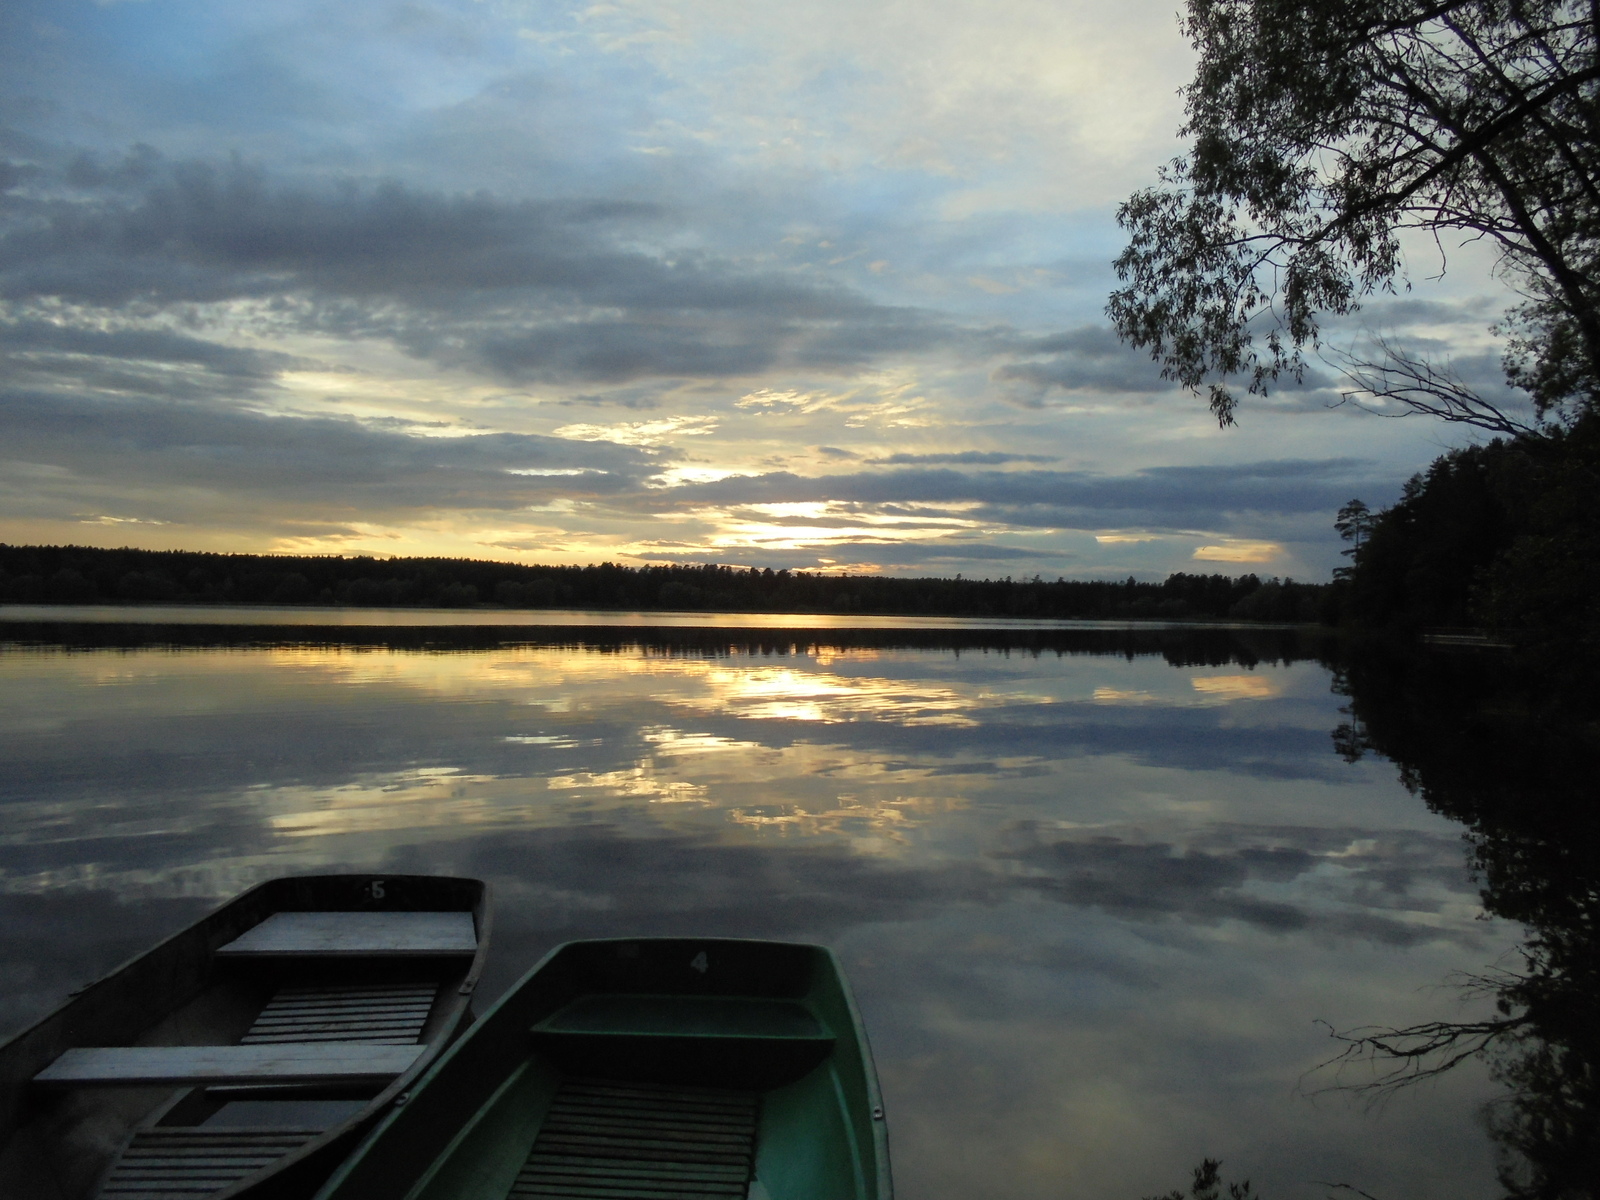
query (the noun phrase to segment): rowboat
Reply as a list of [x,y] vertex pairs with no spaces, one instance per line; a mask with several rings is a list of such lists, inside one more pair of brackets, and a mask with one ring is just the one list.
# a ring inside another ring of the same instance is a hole
[[890,1200],[891,1190],[887,1137],[877,1079],[861,1022],[836,958],[824,947],[745,940],[624,939],[566,943],[550,953],[437,1062],[318,1194],[318,1200],[497,1200],[509,1197],[583,1200]]
[[253,888],[78,993],[0,1049],[0,1196],[48,1200],[166,1200],[178,1196],[216,1200],[306,1200],[471,1018],[470,1003],[489,942],[488,889],[477,880],[421,876],[333,875],[279,878]]

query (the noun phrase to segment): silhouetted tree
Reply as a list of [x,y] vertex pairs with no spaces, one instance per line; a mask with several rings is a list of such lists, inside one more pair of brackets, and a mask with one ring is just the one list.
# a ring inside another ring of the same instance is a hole
[[[1237,385],[1262,395],[1283,375],[1300,381],[1325,317],[1345,315],[1404,279],[1400,237],[1408,231],[1488,240],[1500,253],[1500,272],[1524,299],[1506,317],[1508,380],[1531,394],[1540,419],[1592,407],[1600,390],[1600,280],[1600,115],[1596,108],[1600,55],[1593,7],[1576,0],[1190,0],[1183,26],[1200,54],[1194,81],[1185,89],[1189,151],[1162,170],[1159,185],[1131,196],[1118,212],[1131,241],[1115,265],[1125,285],[1112,295],[1108,311],[1121,335],[1160,361],[1163,375],[1193,390],[1208,389],[1210,407],[1223,425],[1234,421]],[[1364,382],[1371,390],[1422,411],[1512,434],[1526,428],[1425,360],[1382,354]]]
[[1351,557],[1357,556],[1366,537],[1370,532],[1373,522],[1373,516],[1368,506],[1357,497],[1348,502],[1338,510],[1334,527],[1340,534],[1342,539],[1351,542],[1351,546],[1341,553]]
[[1238,1183],[1223,1183],[1220,1173],[1221,1161],[1206,1158],[1194,1170],[1190,1190],[1186,1193],[1176,1189],[1162,1196],[1146,1197],[1145,1200],[1221,1200],[1225,1196],[1232,1200],[1260,1200],[1259,1193],[1254,1192],[1248,1180]]
[[1447,453],[1404,485],[1400,501],[1368,520],[1350,578],[1349,611],[1364,625],[1409,628],[1477,624],[1476,589],[1515,536],[1521,505],[1518,487],[1527,466],[1520,448],[1498,440],[1486,446],[1469,447]]

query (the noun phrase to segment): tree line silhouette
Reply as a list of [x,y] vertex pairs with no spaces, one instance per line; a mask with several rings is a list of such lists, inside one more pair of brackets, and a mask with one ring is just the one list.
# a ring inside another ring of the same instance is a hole
[[1434,626],[1482,627],[1515,646],[1533,663],[1575,683],[1592,677],[1600,659],[1600,491],[1600,413],[1560,427],[1452,450],[1407,482],[1397,503],[1375,513],[1356,500],[1342,508],[1338,524],[1353,564],[1338,573],[1336,605],[1344,623],[1362,629],[1411,633]]
[[134,603],[322,605],[377,607],[496,607],[512,609],[587,608],[1090,619],[1216,619],[1308,623],[1331,619],[1329,586],[1255,576],[1175,574],[1160,582],[1093,580],[902,578],[704,565],[648,565],[539,566],[467,559],[257,555],[56,546],[34,547],[0,545],[0,602],[37,604]]

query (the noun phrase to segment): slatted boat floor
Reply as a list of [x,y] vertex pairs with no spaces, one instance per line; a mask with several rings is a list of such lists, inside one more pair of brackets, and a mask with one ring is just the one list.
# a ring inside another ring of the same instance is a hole
[[138,1132],[112,1169],[98,1195],[104,1200],[188,1200],[222,1190],[306,1143],[321,1131],[315,1129],[295,1128],[212,1128],[156,1127]]
[[242,1044],[362,1041],[389,1044],[410,1044],[418,1042],[438,989],[436,983],[372,984],[300,985],[282,987],[271,999],[242,1039]]
[[758,1117],[758,1096],[753,1093],[716,1089],[675,1087],[596,1080],[569,1080],[559,1089],[531,1151],[510,1192],[510,1196],[562,1200],[744,1200],[752,1172]]

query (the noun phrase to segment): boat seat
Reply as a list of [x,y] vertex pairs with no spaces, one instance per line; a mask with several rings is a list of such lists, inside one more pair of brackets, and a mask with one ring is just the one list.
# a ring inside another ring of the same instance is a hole
[[322,1131],[308,1128],[248,1128],[158,1127],[137,1131],[107,1176],[98,1195],[105,1200],[167,1200],[181,1196],[203,1196],[228,1187],[305,1145]]
[[797,1001],[756,997],[687,995],[592,994],[581,996],[531,1028],[533,1039],[562,1070],[575,1075],[759,1090],[780,1086],[807,1073],[827,1057],[836,1041],[832,1033],[806,1005]]
[[348,1041],[216,1046],[148,1046],[69,1049],[33,1078],[36,1084],[65,1087],[124,1085],[133,1086],[193,1086],[238,1084],[387,1084],[408,1069],[425,1050],[425,1046]]
[[215,951],[222,957],[326,957],[471,956],[477,952],[477,939],[472,914],[464,911],[437,912],[277,912]]
[[753,1169],[758,1115],[758,1096],[738,1090],[621,1084],[603,1079],[565,1080],[554,1098],[528,1156],[508,1196],[557,1200],[633,1200],[644,1197],[690,1200],[744,1200]]
[[418,1043],[440,986],[436,982],[413,983],[307,984],[284,986],[276,992],[241,1040],[245,1045],[323,1042],[361,1042],[400,1045]]
[[537,1031],[572,1034],[737,1038],[825,1041],[831,1045],[833,1036],[807,1006],[796,1001],[748,997],[710,996],[670,996],[623,994],[592,994],[578,998],[536,1026]]

